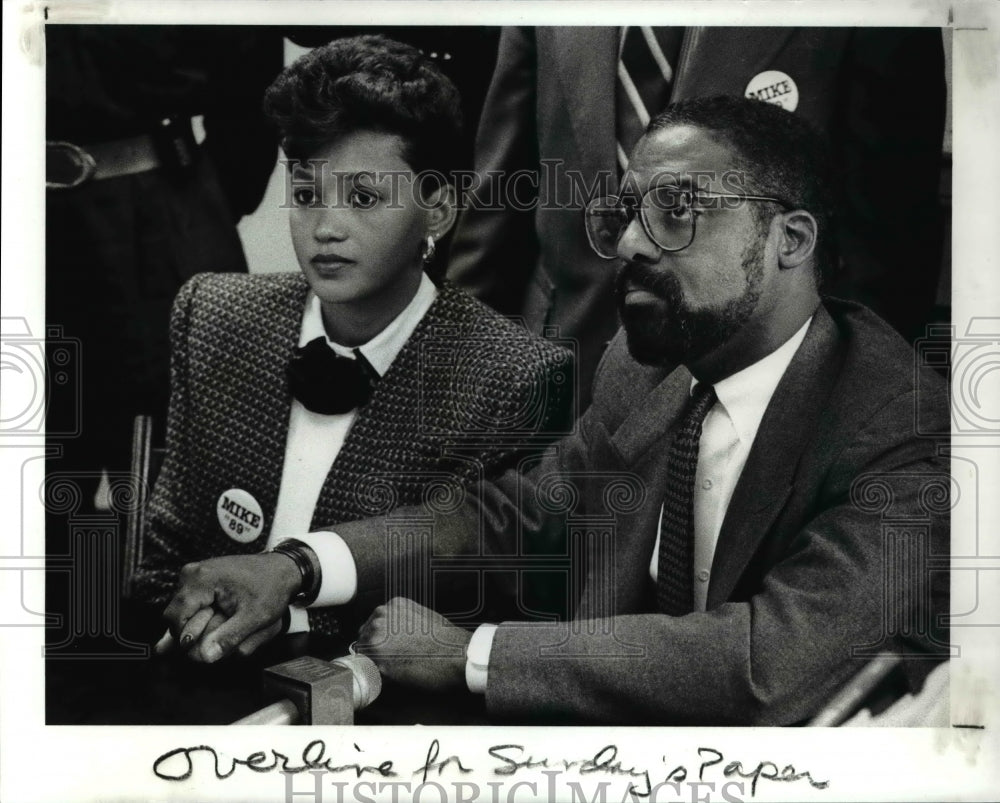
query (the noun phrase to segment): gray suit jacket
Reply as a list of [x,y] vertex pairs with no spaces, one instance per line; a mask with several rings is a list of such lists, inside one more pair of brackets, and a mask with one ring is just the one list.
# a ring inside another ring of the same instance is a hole
[[[936,431],[947,431],[947,398],[939,376],[922,376],[915,386],[913,351],[882,321],[861,306],[829,300],[820,309],[769,404],[727,512],[718,541],[709,586],[708,611],[675,618],[656,612],[648,572],[666,480],[666,456],[675,423],[689,392],[690,373],[642,367],[629,357],[622,334],[614,340],[598,370],[594,401],[574,436],[559,443],[557,454],[521,476],[511,473],[487,486],[461,512],[435,522],[435,551],[458,550],[470,532],[482,531],[495,559],[524,554],[518,542],[533,545],[533,553],[569,554],[570,588],[581,589],[575,620],[561,624],[506,622],[497,631],[490,660],[487,705],[492,716],[520,720],[693,724],[788,724],[807,718],[874,653],[892,650],[939,660],[945,653],[941,614],[947,610],[947,571],[930,572],[930,562],[949,554],[948,469],[939,459],[936,441],[915,434],[916,407]],[[337,530],[350,539],[371,538],[370,521]],[[361,572],[373,583],[380,570],[374,559]],[[913,684],[932,660],[914,659]]]

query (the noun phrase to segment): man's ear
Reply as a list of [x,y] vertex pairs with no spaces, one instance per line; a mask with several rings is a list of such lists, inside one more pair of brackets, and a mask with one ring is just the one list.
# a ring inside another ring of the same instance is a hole
[[801,266],[813,256],[817,244],[818,234],[818,227],[815,219],[808,211],[796,209],[783,213],[779,218],[779,223],[781,227],[778,244],[778,253],[779,265],[781,269],[791,269]]
[[422,202],[427,214],[427,234],[431,235],[435,240],[439,240],[451,230],[457,217],[456,189],[450,184],[446,183],[437,188],[426,198]]

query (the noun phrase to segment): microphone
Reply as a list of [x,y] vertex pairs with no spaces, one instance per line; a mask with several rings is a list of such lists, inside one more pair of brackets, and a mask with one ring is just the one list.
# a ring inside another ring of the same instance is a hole
[[264,670],[264,689],[283,696],[280,701],[236,721],[232,725],[341,725],[354,723],[354,712],[365,708],[378,697],[382,686],[381,676],[375,664],[366,655],[351,654],[328,662],[309,656],[297,658]]

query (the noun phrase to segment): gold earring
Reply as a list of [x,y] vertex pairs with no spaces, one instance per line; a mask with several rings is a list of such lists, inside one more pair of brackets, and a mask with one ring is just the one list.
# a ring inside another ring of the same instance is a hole
[[428,264],[433,261],[436,253],[436,244],[433,236],[428,233],[423,250],[422,257],[424,264]]

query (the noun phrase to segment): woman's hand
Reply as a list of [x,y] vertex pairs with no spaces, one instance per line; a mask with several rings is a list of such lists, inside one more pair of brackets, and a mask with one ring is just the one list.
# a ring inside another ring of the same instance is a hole
[[[237,650],[246,656],[281,631],[281,621],[292,598],[301,585],[301,575],[293,561],[278,552],[256,555],[227,556],[185,565],[181,570],[178,589],[164,612],[172,639],[195,660],[212,663]],[[157,652],[163,652],[170,647],[163,639],[157,646]]]

